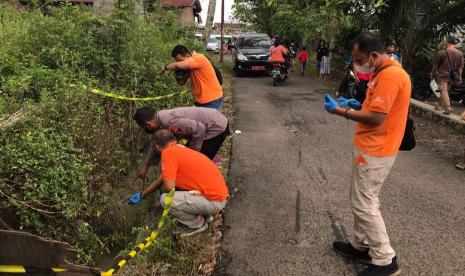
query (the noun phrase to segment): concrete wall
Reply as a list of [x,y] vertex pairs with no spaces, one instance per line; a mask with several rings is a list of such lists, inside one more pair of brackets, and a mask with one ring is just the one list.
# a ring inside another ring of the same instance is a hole
[[183,7],[180,12],[179,21],[182,25],[193,25],[195,24],[195,20],[193,12],[193,7]]

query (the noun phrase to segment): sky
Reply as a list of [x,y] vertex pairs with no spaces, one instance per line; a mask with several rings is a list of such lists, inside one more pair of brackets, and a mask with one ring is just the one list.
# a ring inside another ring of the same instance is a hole
[[[232,6],[234,2],[234,0],[224,0],[225,6],[225,13],[224,18],[225,22],[231,22],[232,20]],[[208,6],[209,0],[200,0],[202,6],[202,10],[201,15],[203,22],[202,26],[203,25],[205,24],[208,8]],[[214,21],[215,23],[218,22],[218,24],[221,20],[221,0],[216,0],[216,5]]]

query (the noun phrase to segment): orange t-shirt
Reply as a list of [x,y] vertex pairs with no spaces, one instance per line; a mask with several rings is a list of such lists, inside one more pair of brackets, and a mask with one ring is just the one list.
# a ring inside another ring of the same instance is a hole
[[185,60],[191,70],[190,81],[190,85],[192,93],[194,97],[195,102],[203,104],[213,101],[217,100],[223,96],[222,88],[218,80],[215,72],[213,67],[211,63],[204,55],[193,52],[191,57]]
[[175,187],[180,190],[189,191],[194,190],[199,192],[206,198],[211,201],[216,201],[220,202],[225,201],[228,195],[228,190],[223,177],[221,173],[214,163],[203,154],[178,144],[173,143],[162,150],[161,158],[162,170],[162,176],[164,180],[175,180]]
[[285,61],[284,54],[288,54],[286,48],[282,45],[277,46],[279,47],[271,46],[270,51],[270,62],[278,62],[282,63]]
[[405,130],[409,107],[411,91],[411,82],[409,76],[402,68],[399,63],[388,59],[372,77],[371,81],[369,82],[365,100],[361,110],[385,113],[387,114],[383,123],[378,126],[371,126],[360,123],[356,124],[354,142],[356,147],[363,152],[370,155],[380,157],[393,156],[397,154],[402,141]]

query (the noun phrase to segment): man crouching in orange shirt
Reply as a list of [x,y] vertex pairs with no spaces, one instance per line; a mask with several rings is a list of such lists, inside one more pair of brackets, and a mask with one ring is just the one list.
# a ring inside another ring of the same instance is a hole
[[168,130],[160,130],[155,133],[153,143],[154,149],[161,154],[162,173],[160,177],[143,191],[135,194],[128,198],[129,204],[134,205],[139,203],[145,197],[160,188],[162,192],[160,200],[163,207],[166,193],[176,187],[171,207],[170,213],[182,224],[189,228],[195,230],[185,235],[186,236],[201,232],[208,228],[208,220],[224,208],[228,194],[228,190],[223,177],[216,165],[204,155],[177,143],[175,136]]
[[354,140],[355,148],[353,158],[353,172],[350,192],[351,206],[354,219],[354,239],[349,243],[335,241],[333,246],[336,251],[342,255],[353,258],[362,263],[370,266],[358,276],[399,275],[399,270],[396,255],[390,244],[384,221],[379,210],[379,196],[381,188],[393,165],[404,135],[408,113],[411,88],[411,83],[408,75],[396,61],[392,61],[384,51],[384,47],[376,37],[369,33],[365,33],[358,36],[354,41],[352,51],[353,60],[359,64],[368,63],[373,74],[366,93],[366,98],[360,110],[345,109],[340,107],[338,103],[327,94],[324,101],[327,111],[357,122]]

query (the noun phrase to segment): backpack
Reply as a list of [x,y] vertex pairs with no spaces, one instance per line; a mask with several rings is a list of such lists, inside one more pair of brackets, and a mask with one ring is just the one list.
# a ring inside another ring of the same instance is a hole
[[222,75],[220,69],[216,66],[210,61],[211,64],[215,72],[217,78],[221,86],[223,84],[223,80]]
[[[408,115],[406,122],[406,126],[401,144],[399,148],[399,150],[404,151],[410,151],[414,149],[416,145],[415,133],[415,127],[413,119],[409,116]],[[391,66],[388,66],[383,69],[385,69]],[[376,73],[379,74],[379,73],[380,72]]]
[[416,141],[414,131],[415,133],[415,128],[413,119],[409,116],[407,118],[406,126],[404,134],[401,145],[399,149],[402,151],[411,151],[416,145]]
[[460,80],[461,78],[461,77],[456,69],[452,67],[447,49],[445,49],[445,52],[447,57],[450,73],[449,71],[451,81],[455,81],[456,82]]

